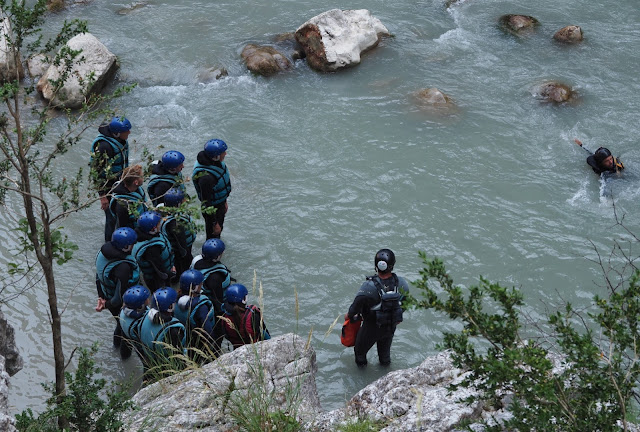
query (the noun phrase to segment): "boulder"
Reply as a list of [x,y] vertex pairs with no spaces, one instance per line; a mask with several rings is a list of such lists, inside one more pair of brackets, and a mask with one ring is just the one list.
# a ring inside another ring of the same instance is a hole
[[581,42],[583,39],[583,32],[580,26],[570,25],[560,29],[554,34],[553,39],[560,42],[571,44]]
[[205,83],[210,83],[228,76],[228,71],[224,68],[220,68],[212,67],[198,73],[197,78],[198,82]]
[[452,99],[447,95],[436,88],[432,86],[432,88],[421,89],[415,93],[415,97],[423,104],[430,105],[430,106],[437,105],[452,105],[453,103]]
[[7,40],[7,35],[12,35],[11,23],[8,17],[5,17],[0,23],[0,82],[4,82],[22,78],[24,75],[21,59],[15,59],[11,51],[10,46]]
[[[164,431],[193,430],[204,432],[238,430],[228,410],[240,407],[236,400],[253,399],[245,403],[257,404],[264,403],[272,410],[287,411],[287,397],[299,394],[300,402],[293,407],[303,418],[310,418],[321,409],[314,380],[317,369],[315,352],[307,343],[307,339],[289,333],[267,341],[241,347],[196,370],[186,371],[162,380],[139,391],[133,398],[139,409],[130,413],[124,420],[127,430],[133,431],[144,430]],[[251,392],[259,392],[260,400],[250,398]]]
[[9,414],[8,391],[9,378],[23,368],[23,361],[17,349],[15,342],[15,333],[13,328],[7,321],[0,310],[0,431],[15,432],[15,418]]
[[270,76],[280,72],[291,68],[291,63],[281,52],[270,46],[261,46],[253,44],[247,44],[242,51],[241,56],[247,67],[252,72],[264,76]]
[[303,46],[309,66],[317,71],[328,72],[359,64],[363,53],[377,46],[382,36],[388,36],[389,32],[385,26],[367,10],[347,10],[333,9],[314,17],[298,28],[295,34],[296,40]]
[[386,426],[382,431],[448,431],[455,430],[455,426],[464,420],[479,419],[483,408],[482,403],[476,402],[469,405],[462,400],[474,394],[472,390],[460,388],[450,393],[447,388],[450,384],[459,383],[464,376],[462,371],[454,367],[449,353],[445,352],[432,357],[426,358],[421,365],[415,368],[391,372],[358,392],[348,403],[346,407],[319,415],[316,420],[307,425],[306,430],[331,432],[357,418],[384,422]]
[[[62,66],[50,66],[47,71],[38,82],[37,88],[44,98],[51,101],[52,105],[70,108],[80,108],[85,100],[85,94],[96,93],[100,92],[115,73],[118,67],[117,58],[96,37],[89,33],[83,33],[75,36],[67,42],[67,46],[74,50],[82,50],[81,54],[75,59],[71,72],[66,82],[56,95],[53,94],[54,90],[49,81],[59,79],[62,71]],[[89,81],[92,73],[94,78]]]
[[38,54],[31,57],[27,60],[27,68],[30,76],[35,79],[42,77],[46,72],[50,65],[51,60],[46,55],[42,54]]
[[516,35],[520,35],[531,32],[539,25],[539,21],[535,18],[530,16],[508,14],[510,15],[504,15],[499,18],[499,24],[502,29],[507,32]]
[[534,94],[546,102],[559,103],[563,103],[572,101],[576,95],[570,86],[556,81],[549,81],[541,84],[534,90]]

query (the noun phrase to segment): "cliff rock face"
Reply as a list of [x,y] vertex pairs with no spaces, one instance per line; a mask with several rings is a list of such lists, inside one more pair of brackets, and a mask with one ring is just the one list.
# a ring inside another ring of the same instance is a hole
[[15,344],[14,330],[5,318],[0,310],[0,430],[7,432],[15,432],[15,418],[8,414],[8,390],[9,378],[23,368],[23,361],[19,353]]

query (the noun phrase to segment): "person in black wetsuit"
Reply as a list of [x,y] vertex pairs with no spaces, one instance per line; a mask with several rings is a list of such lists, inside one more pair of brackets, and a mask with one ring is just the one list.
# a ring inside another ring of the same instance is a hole
[[[621,161],[614,157],[608,149],[604,147],[599,147],[597,150],[588,156],[586,162],[596,174],[611,174],[618,173],[624,169],[624,166]],[[576,144],[588,151],[582,144],[581,140],[575,139]]]
[[388,249],[381,249],[375,254],[374,263],[377,274],[366,278],[349,309],[347,316],[351,321],[364,320],[357,336],[354,349],[356,365],[361,366],[367,366],[367,352],[376,344],[380,364],[387,367],[391,362],[390,349],[397,324],[402,321],[402,309],[401,302],[404,297],[404,293],[409,293],[409,288],[407,282],[392,271],[396,261],[394,253]]
[[129,150],[128,139],[132,125],[127,118],[121,117],[113,117],[109,123],[100,125],[98,129],[99,133],[92,143],[90,165],[92,171],[91,175],[94,187],[98,192],[100,198],[101,208],[105,213],[105,228],[104,233],[106,242],[111,241],[111,236],[116,227],[116,222],[109,210],[110,193],[115,183],[120,179],[122,172],[129,164]]

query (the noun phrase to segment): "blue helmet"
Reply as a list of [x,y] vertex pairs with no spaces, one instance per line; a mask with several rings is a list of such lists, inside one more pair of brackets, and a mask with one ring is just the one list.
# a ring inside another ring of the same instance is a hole
[[202,247],[202,254],[204,258],[209,259],[215,259],[219,257],[223,253],[225,249],[225,245],[223,241],[219,239],[215,238],[210,239],[206,240]]
[[165,287],[158,290],[153,294],[152,307],[156,309],[161,312],[165,312],[169,310],[176,301],[178,296],[177,292],[173,288],[169,287]]
[[111,242],[115,247],[119,249],[123,249],[127,247],[136,243],[137,239],[137,235],[135,231],[131,228],[127,227],[122,227],[115,230],[112,235]]
[[146,287],[142,285],[136,285],[131,287],[124,293],[123,297],[123,301],[126,306],[132,309],[138,309],[143,306],[150,295],[150,291]]
[[109,124],[109,130],[113,133],[117,133],[126,132],[130,130],[132,126],[129,120],[124,117],[113,117]]
[[162,216],[158,212],[152,211],[147,211],[142,213],[138,219],[137,224],[141,231],[148,233],[155,228],[162,219]]
[[189,269],[182,273],[180,277],[180,287],[183,292],[187,292],[191,289],[203,283],[204,279],[204,275],[200,271],[192,269]]
[[165,205],[172,207],[178,207],[183,201],[185,197],[184,193],[181,188],[173,187],[167,191],[163,196]]
[[175,150],[171,150],[164,153],[161,160],[165,168],[170,169],[174,169],[180,166],[184,162],[185,158],[183,154]]
[[227,301],[231,303],[244,303],[245,299],[248,294],[248,290],[244,285],[240,284],[232,284],[226,289],[225,294]]
[[204,151],[207,156],[214,158],[219,156],[227,150],[227,144],[223,141],[219,139],[213,139],[208,141],[207,141],[204,147]]

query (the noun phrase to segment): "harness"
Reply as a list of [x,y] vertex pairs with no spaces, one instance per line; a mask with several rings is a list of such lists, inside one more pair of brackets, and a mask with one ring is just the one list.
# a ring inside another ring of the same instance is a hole
[[138,217],[148,209],[145,203],[145,191],[139,186],[136,191],[132,192],[113,194],[109,204],[109,209],[114,218],[117,217],[114,209],[116,203],[127,207],[130,221],[132,221],[135,228]]
[[196,240],[196,236],[197,232],[196,227],[192,219],[189,215],[181,213],[176,214],[170,214],[163,218],[161,225],[161,231],[168,237],[167,227],[171,221],[176,220],[176,223],[183,231],[187,248],[192,246]]
[[129,164],[128,161],[129,150],[127,141],[122,145],[118,140],[112,137],[108,137],[102,134],[99,134],[94,140],[91,147],[92,151],[91,150],[90,164],[92,167],[94,160],[96,150],[100,141],[106,141],[111,147],[115,155],[114,157],[110,159],[110,170],[111,174],[116,174],[122,171]]
[[204,176],[209,175],[213,176],[216,182],[213,188],[214,195],[211,202],[205,203],[209,206],[213,206],[224,203],[231,191],[231,186],[229,172],[224,162],[220,162],[221,167],[213,165],[204,165],[196,161],[192,175],[193,183],[200,201],[202,201],[202,192],[198,180]]
[[160,270],[168,273],[173,266],[173,257],[171,244],[167,238],[163,233],[160,233],[150,239],[138,242],[133,246],[132,254],[137,262],[145,278],[153,279],[155,274],[155,270],[152,264],[148,261],[144,259],[144,255],[148,248],[157,245],[161,246],[161,255],[162,265]]
[[137,263],[131,254],[123,259],[107,259],[101,251],[99,251],[96,256],[96,276],[102,292],[105,296],[105,298],[112,298],[115,293],[116,287],[116,283],[110,279],[110,273],[116,266],[122,263],[126,263],[130,265],[132,269],[132,274],[128,281],[129,286],[132,286],[138,283],[139,279],[139,268]]

